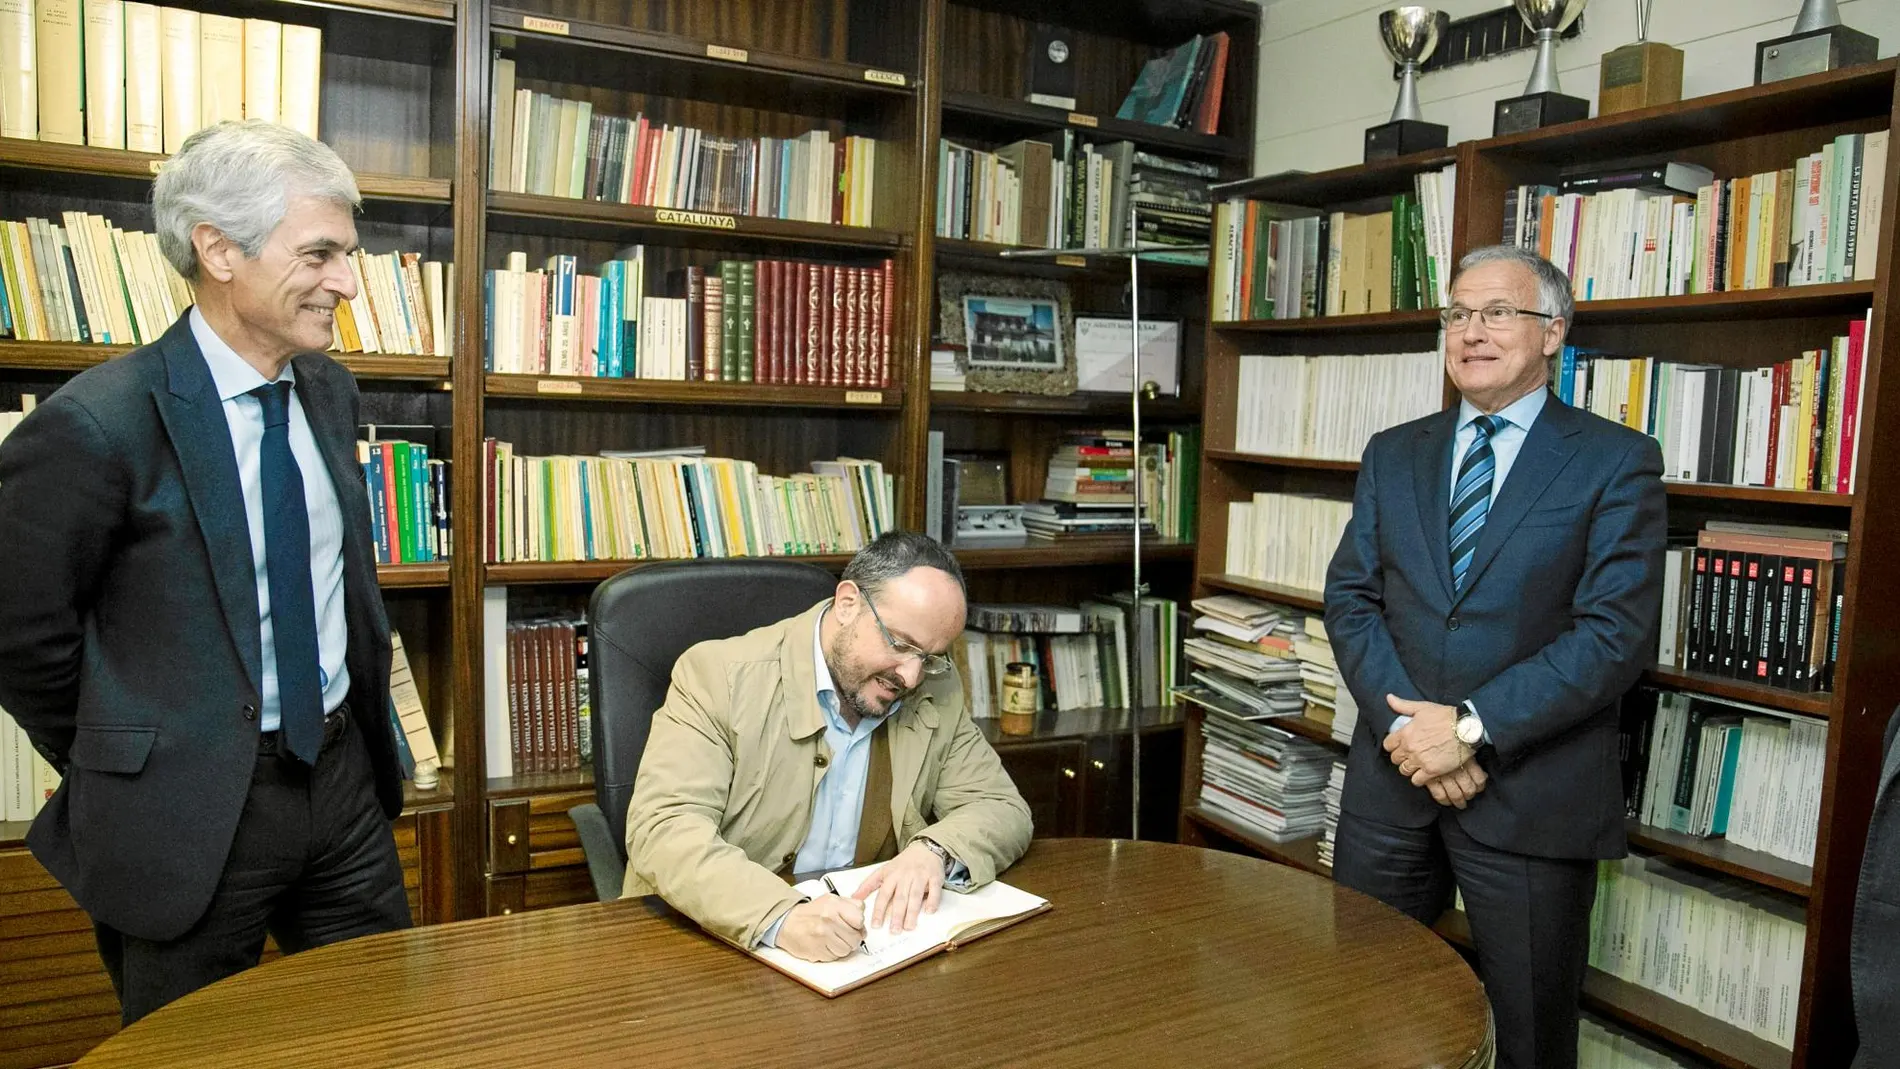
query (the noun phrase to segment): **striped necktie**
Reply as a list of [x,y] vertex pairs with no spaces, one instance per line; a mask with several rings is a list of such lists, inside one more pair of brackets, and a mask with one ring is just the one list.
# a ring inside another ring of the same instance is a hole
[[1504,421],[1493,415],[1479,415],[1471,422],[1477,433],[1461,464],[1452,497],[1450,516],[1450,561],[1454,592],[1462,592],[1469,567],[1490,506],[1496,464],[1491,438]]

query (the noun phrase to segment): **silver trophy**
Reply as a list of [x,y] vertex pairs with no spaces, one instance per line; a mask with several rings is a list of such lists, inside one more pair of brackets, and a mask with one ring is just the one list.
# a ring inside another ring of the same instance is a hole
[[1556,44],[1559,36],[1573,24],[1586,6],[1586,0],[1513,0],[1515,9],[1537,39],[1537,55],[1523,95],[1498,102],[1494,119],[1494,134],[1500,135],[1587,118],[1589,113],[1589,101],[1561,94],[1556,59]]
[[1381,41],[1387,54],[1401,70],[1400,91],[1389,122],[1367,129],[1365,136],[1365,159],[1369,161],[1446,147],[1449,128],[1424,121],[1417,93],[1417,78],[1420,67],[1433,54],[1449,28],[1449,16],[1442,12],[1421,6],[1404,6],[1382,12],[1379,17]]
[[1877,37],[1842,26],[1837,0],[1805,0],[1790,35],[1757,43],[1756,84],[1801,76],[1873,61],[1877,55]]

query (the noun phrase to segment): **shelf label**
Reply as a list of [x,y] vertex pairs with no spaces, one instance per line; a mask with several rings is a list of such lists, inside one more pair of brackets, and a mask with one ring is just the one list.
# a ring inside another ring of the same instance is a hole
[[847,390],[844,396],[845,404],[866,404],[875,405],[883,403],[883,393],[879,391]]
[[570,34],[570,25],[567,21],[525,14],[522,18],[522,29],[530,31],[566,36]]
[[736,218],[730,215],[670,209],[655,209],[655,218],[658,223],[682,225],[723,230],[736,230]]
[[1069,112],[1068,121],[1071,125],[1095,128],[1099,126],[1099,122],[1096,116],[1077,112]]
[[1085,258],[1078,256],[1057,256],[1054,261],[1058,266],[1082,268],[1086,266],[1086,262]]
[[902,73],[871,69],[866,69],[864,73],[864,80],[875,83],[902,87],[907,85],[907,77]]
[[164,158],[148,160],[148,169],[151,174],[156,175],[160,173],[166,161]]
[[713,44],[707,44],[706,49],[706,57],[736,63],[747,63],[749,59],[749,52],[745,49]]
[[583,393],[582,383],[572,380],[544,379],[537,382],[536,387],[537,393],[548,394],[579,395]]

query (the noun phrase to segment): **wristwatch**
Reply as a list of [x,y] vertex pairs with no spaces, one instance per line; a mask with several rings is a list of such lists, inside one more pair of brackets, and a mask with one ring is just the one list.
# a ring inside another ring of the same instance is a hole
[[1485,736],[1483,724],[1472,705],[1467,701],[1461,705],[1455,723],[1455,735],[1458,740],[1475,750],[1483,743]]
[[914,840],[915,843],[923,846],[938,856],[943,866],[946,879],[953,870],[956,863],[946,848],[931,839],[920,836]]

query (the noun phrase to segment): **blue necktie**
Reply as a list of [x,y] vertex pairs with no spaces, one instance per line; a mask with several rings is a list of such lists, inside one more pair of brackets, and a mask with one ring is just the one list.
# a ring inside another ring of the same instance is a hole
[[1480,415],[1472,421],[1477,435],[1462,461],[1453,493],[1450,517],[1450,561],[1454,592],[1461,592],[1488,512],[1492,494],[1495,469],[1495,458],[1490,439],[1503,421],[1492,415]]
[[310,534],[303,480],[289,442],[289,405],[292,383],[276,382],[250,391],[262,404],[265,428],[260,461],[268,586],[279,701],[281,738],[290,753],[307,764],[315,765],[322,742],[323,717],[318,645],[310,555]]

